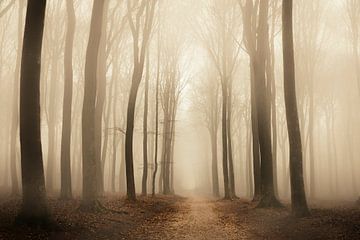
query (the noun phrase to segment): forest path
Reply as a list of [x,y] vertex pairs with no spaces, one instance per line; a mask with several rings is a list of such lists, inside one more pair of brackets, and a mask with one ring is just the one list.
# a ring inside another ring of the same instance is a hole
[[216,202],[207,199],[199,198],[189,198],[176,203],[176,211],[171,212],[163,212],[159,214],[154,218],[149,220],[145,224],[134,230],[130,236],[134,239],[155,239],[168,240],[183,239],[187,240],[228,239],[250,239],[246,232],[241,230],[238,225],[236,225],[232,222],[221,218],[215,210],[215,206]]

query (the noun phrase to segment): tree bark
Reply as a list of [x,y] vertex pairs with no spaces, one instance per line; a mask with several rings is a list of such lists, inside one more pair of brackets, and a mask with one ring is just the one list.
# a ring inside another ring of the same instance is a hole
[[85,71],[85,75],[84,98],[82,116],[82,142],[83,164],[83,197],[81,209],[88,211],[97,211],[98,205],[97,197],[98,177],[98,162],[96,158],[95,121],[96,94],[98,57],[103,21],[104,5],[105,1],[98,1],[94,0],[91,21],[89,40],[86,56]]
[[148,98],[149,78],[149,54],[147,54],[146,73],[145,79],[144,100],[144,108],[143,129],[143,166],[142,187],[142,193],[143,195],[147,195],[147,189],[148,169],[148,128],[147,124],[148,118]]
[[72,118],[71,114],[72,108],[73,75],[72,57],[73,53],[73,46],[76,20],[74,8],[73,4],[71,0],[67,0],[66,4],[68,20],[65,46],[64,61],[64,68],[65,84],[64,88],[63,109],[63,125],[62,129],[61,152],[61,190],[60,197],[63,199],[71,199],[72,197],[71,164],[70,154],[71,144],[71,122]]
[[20,84],[20,129],[21,163],[23,198],[22,206],[18,218],[19,221],[23,221],[30,224],[34,224],[38,223],[42,224],[48,221],[49,214],[46,201],[46,194],[41,142],[40,109],[40,81],[41,55],[44,24],[46,4],[46,0],[28,0],[27,11],[23,44],[21,69]]
[[23,42],[22,36],[23,32],[23,23],[24,15],[23,17],[24,2],[23,0],[19,0],[18,23],[18,28],[17,57],[16,61],[14,81],[13,92],[13,102],[12,119],[11,128],[10,151],[10,158],[11,164],[10,162],[11,174],[11,185],[12,189],[11,194],[13,196],[18,196],[20,193],[19,182],[18,177],[17,166],[18,160],[17,155],[18,149],[19,113],[19,93],[20,77],[21,57],[21,53]]
[[255,81],[257,113],[261,159],[261,198],[258,207],[277,207],[281,205],[276,198],[274,193],[273,174],[273,165],[271,137],[270,108],[270,104],[266,88],[265,66],[266,62],[266,53],[265,49],[268,41],[268,7],[269,3],[266,1],[260,1],[259,14],[258,36],[257,43],[257,52],[255,68],[256,77]]
[[292,211],[295,216],[301,217],[309,215],[309,211],[307,205],[304,187],[303,174],[303,163],[301,137],[297,107],[295,77],[295,62],[294,55],[293,32],[293,18],[292,14],[293,4],[293,0],[283,0],[282,14],[283,32],[283,51],[284,73],[284,88],[286,112],[289,139],[290,155],[290,169],[291,189]]

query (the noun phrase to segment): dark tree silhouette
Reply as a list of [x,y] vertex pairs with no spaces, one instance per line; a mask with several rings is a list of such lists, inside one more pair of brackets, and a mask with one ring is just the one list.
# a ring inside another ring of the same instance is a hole
[[255,85],[258,125],[259,140],[261,159],[261,194],[259,207],[273,207],[281,205],[276,198],[274,193],[273,174],[273,162],[271,138],[270,105],[270,99],[267,93],[266,84],[265,66],[266,62],[266,44],[268,44],[268,11],[269,3],[266,1],[260,1],[259,10],[259,18],[257,40],[257,51],[255,68]]
[[40,110],[40,80],[41,58],[44,23],[46,4],[46,0],[28,0],[27,11],[23,44],[20,84],[20,132],[21,154],[22,187],[23,191],[23,198],[22,207],[19,216],[19,220],[27,223],[38,224],[42,224],[47,222],[49,214],[46,201],[46,195],[41,141]]
[[292,16],[293,0],[283,0],[282,14],[283,32],[283,51],[284,73],[284,88],[286,112],[289,139],[290,153],[290,170],[291,190],[292,210],[295,216],[305,216],[309,215],[309,211],[307,205],[304,187],[303,172],[303,163],[301,137],[297,107],[295,77],[294,43],[293,42],[293,18]]

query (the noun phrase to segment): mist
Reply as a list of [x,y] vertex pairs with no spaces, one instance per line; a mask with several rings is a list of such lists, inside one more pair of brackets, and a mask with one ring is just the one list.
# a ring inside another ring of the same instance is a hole
[[[270,209],[299,218],[305,217],[308,224],[300,227],[306,230],[303,237],[321,236],[330,240],[331,232],[318,234],[311,226],[313,213],[325,208],[332,217],[340,206],[348,210],[343,217],[351,224],[357,224],[350,213],[357,211],[360,198],[360,164],[358,160],[360,139],[360,116],[357,110],[360,99],[360,2],[353,0],[271,0],[267,1],[251,0],[92,0],[0,0],[0,202],[7,209],[18,209],[18,214],[0,214],[21,223],[49,226],[58,221],[59,203],[65,209],[75,208],[83,213],[98,214],[103,211],[124,211],[131,215],[118,217],[120,222],[128,218],[135,222],[131,225],[135,230],[146,218],[136,214],[149,211],[148,207],[162,203],[176,210],[161,209],[166,213],[179,211],[182,217],[170,215],[171,219],[187,219],[191,216],[203,224],[205,214],[216,226],[215,215],[231,216],[238,221],[234,226],[238,228],[244,220],[233,212],[245,205],[252,214],[264,215],[257,209]],[[225,227],[214,227],[208,235],[201,236],[201,230],[191,228],[183,233],[165,236],[158,232],[153,237],[145,228],[143,236],[122,232],[124,239],[154,239],[159,236],[163,239],[243,239]],[[284,231],[279,235],[267,232],[263,236],[272,239],[288,239],[292,233]],[[360,237],[360,231],[347,232],[340,226],[335,230],[351,238]],[[81,234],[79,238],[99,239],[101,235]],[[191,209],[188,216],[180,209]],[[254,238],[245,231],[243,238]],[[0,235],[6,240],[14,235]],[[117,239],[118,235],[109,235],[111,239]],[[255,222],[260,218],[252,215]]]

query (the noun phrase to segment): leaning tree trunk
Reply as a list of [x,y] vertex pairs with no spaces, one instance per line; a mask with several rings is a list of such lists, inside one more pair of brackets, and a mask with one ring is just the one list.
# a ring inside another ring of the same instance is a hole
[[282,18],[283,26],[283,51],[284,73],[284,88],[286,112],[289,139],[290,153],[290,168],[291,188],[292,210],[296,216],[305,216],[309,215],[309,211],[307,205],[304,187],[303,174],[303,165],[301,137],[297,107],[295,77],[295,62],[294,57],[292,11],[293,0],[283,0]]
[[21,165],[23,193],[23,200],[21,209],[18,220],[33,224],[47,222],[49,214],[46,201],[45,179],[44,175],[43,164],[41,140],[40,109],[40,81],[41,55],[44,23],[46,4],[46,0],[28,0],[27,11],[23,44],[20,84],[20,132],[21,154]]
[[73,46],[75,30],[75,21],[76,21],[74,8],[73,4],[71,0],[67,0],[66,3],[68,19],[67,28],[65,47],[64,60],[64,70],[65,82],[64,87],[63,110],[63,125],[62,129],[61,150],[61,190],[60,197],[63,199],[68,199],[72,198],[71,164],[70,158],[71,140],[71,124],[72,116],[71,118],[72,104],[73,78],[72,56],[73,54]]
[[98,163],[96,157],[95,134],[95,113],[97,76],[98,56],[100,41],[102,30],[103,15],[104,5],[104,1],[100,1],[94,0],[92,14],[89,39],[86,56],[85,71],[85,75],[84,98],[82,116],[82,142],[83,164],[83,197],[81,209],[88,211],[96,211],[98,207],[97,194],[97,182],[98,178],[97,175]]
[[18,29],[17,56],[15,70],[15,74],[13,90],[13,106],[11,130],[10,149],[10,158],[11,164],[10,162],[11,172],[11,185],[12,189],[11,196],[18,196],[20,193],[19,183],[17,171],[17,164],[18,160],[17,156],[18,148],[18,142],[19,114],[19,80],[20,76],[21,56],[22,43],[23,25],[23,19],[24,19],[23,15],[24,1],[20,0],[19,2],[18,21]]

